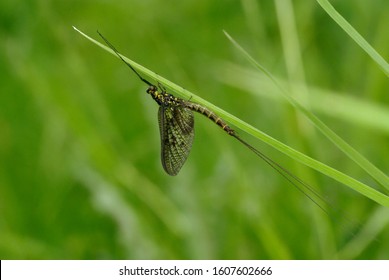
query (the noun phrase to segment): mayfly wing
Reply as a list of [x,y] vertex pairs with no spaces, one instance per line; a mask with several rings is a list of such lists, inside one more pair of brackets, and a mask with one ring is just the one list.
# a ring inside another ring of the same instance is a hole
[[164,106],[160,106],[158,115],[161,141],[161,159],[164,170],[170,175],[177,175],[189,155],[192,146],[194,135],[194,119],[193,112],[189,109],[179,106]]

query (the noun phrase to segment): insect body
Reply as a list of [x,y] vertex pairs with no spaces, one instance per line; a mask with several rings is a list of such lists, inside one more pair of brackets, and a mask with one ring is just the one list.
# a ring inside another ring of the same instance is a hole
[[146,92],[156,101],[159,106],[158,116],[161,142],[161,159],[164,170],[170,175],[177,175],[185,162],[190,152],[192,146],[194,135],[194,120],[193,111],[197,112],[207,117],[223,129],[227,133],[235,138],[268,164],[327,214],[326,206],[329,203],[315,191],[311,186],[271,159],[241,138],[226,122],[211,110],[199,104],[179,98],[167,92],[165,88],[160,84],[157,86],[145,79],[127,62],[123,58],[115,48],[103,35],[98,33],[106,43],[127,66],[129,66],[132,70],[142,81],[148,85]]
[[167,92],[165,88],[159,84],[157,86],[145,79],[128,63],[121,56],[116,49],[103,35],[98,33],[107,44],[117,55],[121,60],[129,66],[142,81],[148,85],[146,92],[156,101],[159,106],[158,116],[161,142],[161,159],[163,168],[168,174],[173,176],[178,174],[189,154],[192,146],[194,135],[194,120],[193,111],[197,112],[205,116],[221,127],[225,131],[229,134],[238,137],[233,129],[228,126],[226,122],[209,109],[199,104],[179,98]]
[[146,90],[160,106],[158,115],[161,141],[161,160],[165,171],[170,175],[176,175],[178,173],[185,162],[188,156],[192,146],[194,135],[194,120],[193,111],[199,112],[214,122],[229,134],[235,134],[235,131],[228,126],[226,122],[219,117],[213,112],[207,108],[196,103],[184,100],[166,92],[166,91],[160,84],[159,87],[160,91],[158,91],[158,87],[152,85]]
[[150,86],[147,91],[160,106],[159,109],[158,115],[161,143],[161,161],[164,169],[168,174],[173,176],[177,174],[185,162],[188,156],[192,146],[194,135],[194,117],[192,111],[184,106],[184,100],[176,97],[168,93],[160,86],[161,92],[159,92],[155,86]]

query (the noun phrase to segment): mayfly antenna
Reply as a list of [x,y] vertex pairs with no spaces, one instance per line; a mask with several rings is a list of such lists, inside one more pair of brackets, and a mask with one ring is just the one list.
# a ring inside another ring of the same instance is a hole
[[132,65],[125,61],[123,58],[113,45],[98,31],[97,32],[99,35],[105,42],[108,46],[110,48],[111,48],[122,61],[133,70],[136,75],[145,83],[150,86],[155,86],[141,76],[132,66]]

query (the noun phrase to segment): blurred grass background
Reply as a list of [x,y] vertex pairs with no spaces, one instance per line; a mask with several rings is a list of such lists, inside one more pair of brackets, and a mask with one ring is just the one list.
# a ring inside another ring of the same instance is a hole
[[[315,1],[207,1],[203,0],[168,3],[164,1],[5,1],[0,3],[0,252],[0,259],[323,259],[341,258],[362,259],[389,259],[389,212],[375,203],[343,186],[294,162],[285,156],[245,135],[241,136],[318,189],[338,212],[329,217],[275,172],[244,147],[202,116],[196,115],[196,136],[191,155],[178,176],[170,177],[165,174],[160,163],[160,148],[156,104],[145,92],[146,87],[116,58],[92,44],[73,30],[72,24],[92,37],[98,38],[96,30],[102,32],[123,54],[255,126],[270,135],[323,162],[383,191],[370,177],[312,128],[309,123],[280,99],[269,81],[262,79],[221,33],[224,28],[277,77],[285,81],[314,112],[342,137],[385,172],[389,169],[389,80],[372,61],[324,12]],[[389,56],[388,44],[389,4],[387,0],[338,1],[331,1],[338,10],[387,61]]]

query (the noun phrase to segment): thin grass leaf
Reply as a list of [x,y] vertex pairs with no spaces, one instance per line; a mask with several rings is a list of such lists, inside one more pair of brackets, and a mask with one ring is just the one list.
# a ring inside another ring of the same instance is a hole
[[[301,153],[266,134],[238,118],[214,105],[183,88],[149,70],[146,68],[123,56],[123,59],[129,63],[135,68],[146,75],[162,83],[164,86],[173,90],[180,96],[191,100],[207,107],[219,115],[227,121],[249,134],[262,141],[270,145],[283,153],[300,162],[336,180],[357,191],[367,197],[384,206],[389,207],[389,197],[347,175]],[[78,32],[89,40],[116,56],[114,52],[100,43],[73,27]]]
[[389,78],[389,64],[385,60],[366,40],[346,21],[335,9],[327,0],[316,0],[319,4],[336,23],[356,42],[378,65]]
[[[389,190],[389,178],[380,170],[371,163],[358,152],[342,139],[313,114],[299,103],[293,99],[274,77],[272,76],[270,72],[261,65],[244,50],[225,30],[224,32],[227,37],[245,56],[252,64],[264,73],[267,77],[273,81],[275,85],[279,88],[282,94],[287,100],[293,106],[305,115],[315,126],[343,152],[359,165],[376,180]],[[365,194],[369,193],[373,190],[378,193],[380,193],[365,184],[359,185],[351,184],[354,186],[348,185],[353,189]],[[381,193],[386,199],[386,204],[389,200],[389,197]],[[325,170],[321,171],[312,166],[311,167],[321,172]],[[333,176],[328,174],[323,172],[325,174],[333,178]],[[338,177],[339,173],[335,176]],[[338,178],[338,180],[342,178]]]
[[359,165],[378,182],[383,186],[389,190],[389,177],[376,167],[369,161],[358,152],[341,138],[327,126],[311,112],[294,99],[291,96],[271,74],[269,71],[268,71],[246,52],[226,31],[225,33],[226,35],[231,42],[245,55],[248,60],[274,82],[274,83],[280,90],[282,94],[287,100],[290,104],[303,113],[315,126],[343,152]]

